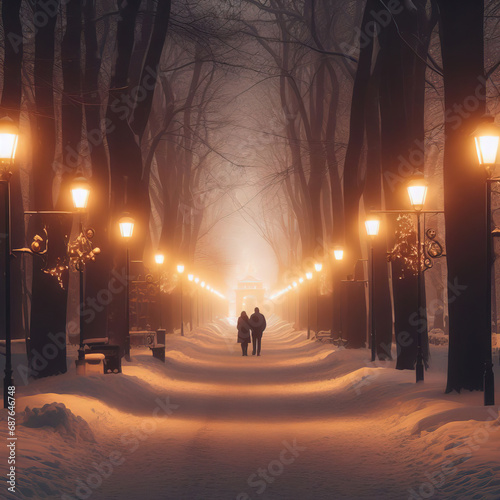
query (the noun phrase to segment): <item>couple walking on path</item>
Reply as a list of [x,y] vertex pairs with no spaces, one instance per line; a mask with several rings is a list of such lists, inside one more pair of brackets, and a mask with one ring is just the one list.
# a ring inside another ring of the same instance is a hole
[[[260,356],[262,335],[266,327],[266,320],[263,314],[260,313],[258,307],[256,307],[253,314],[249,318],[244,310],[238,319],[237,325],[238,335],[238,341],[241,345],[242,352],[242,356],[247,356],[248,344],[252,339],[253,348],[252,355]],[[250,330],[251,332],[251,338],[250,337]]]

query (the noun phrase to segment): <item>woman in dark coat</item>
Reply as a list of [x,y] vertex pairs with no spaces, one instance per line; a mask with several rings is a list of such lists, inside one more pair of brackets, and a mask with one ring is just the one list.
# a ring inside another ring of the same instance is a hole
[[243,311],[238,319],[237,325],[238,335],[238,341],[241,345],[242,352],[242,356],[247,356],[248,345],[251,339],[250,330],[249,319],[245,311]]

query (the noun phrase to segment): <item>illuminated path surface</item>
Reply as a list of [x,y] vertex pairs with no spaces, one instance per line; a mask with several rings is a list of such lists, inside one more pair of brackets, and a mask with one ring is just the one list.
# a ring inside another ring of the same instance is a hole
[[[96,444],[63,440],[35,429],[20,428],[19,452],[22,456],[23,471],[19,472],[24,493],[38,491],[37,496],[19,496],[11,498],[61,498],[61,492],[70,495],[64,498],[121,499],[366,499],[410,499],[409,489],[429,494],[429,476],[440,474],[442,465],[453,450],[444,450],[454,438],[470,435],[472,429],[435,426],[432,415],[441,410],[461,411],[464,399],[443,396],[443,372],[428,375],[425,384],[415,385],[413,373],[377,367],[367,362],[368,350],[336,350],[332,345],[306,340],[304,332],[295,332],[284,324],[271,326],[264,334],[262,357],[242,357],[234,325],[222,322],[210,329],[201,329],[185,337],[168,336],[167,364],[153,360],[148,350],[133,350],[133,362],[124,364],[123,376],[62,377],[43,380],[26,387],[19,408],[39,406],[46,402],[60,401],[90,424],[96,439]],[[480,454],[461,464],[435,490],[431,498],[457,498],[466,491],[474,492],[466,498],[494,498],[500,483],[499,471]],[[486,456],[490,445],[496,455],[499,440],[491,440],[481,447]],[[98,467],[111,456],[116,459],[112,472],[109,465]],[[92,486],[78,489],[81,480]],[[420,425],[426,432],[411,432]]]

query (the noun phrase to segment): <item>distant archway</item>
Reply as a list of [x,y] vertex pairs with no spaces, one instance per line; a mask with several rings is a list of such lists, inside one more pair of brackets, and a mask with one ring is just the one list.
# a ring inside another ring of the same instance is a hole
[[238,287],[235,291],[236,295],[236,315],[238,316],[244,310],[250,315],[253,311],[255,307],[263,307],[264,303],[265,291],[262,281],[249,276],[248,276],[243,279],[238,281]]

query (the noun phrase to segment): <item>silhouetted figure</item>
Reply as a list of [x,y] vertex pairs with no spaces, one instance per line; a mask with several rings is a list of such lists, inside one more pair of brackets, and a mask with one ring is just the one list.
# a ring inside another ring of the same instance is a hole
[[242,311],[237,323],[238,337],[238,341],[241,345],[242,352],[242,356],[247,356],[248,345],[250,341],[250,330],[249,319],[245,311]]
[[266,320],[263,314],[260,313],[258,307],[254,309],[255,313],[251,315],[249,322],[252,333],[252,340],[253,348],[252,355],[260,356],[261,346],[261,341],[263,333],[266,327]]

